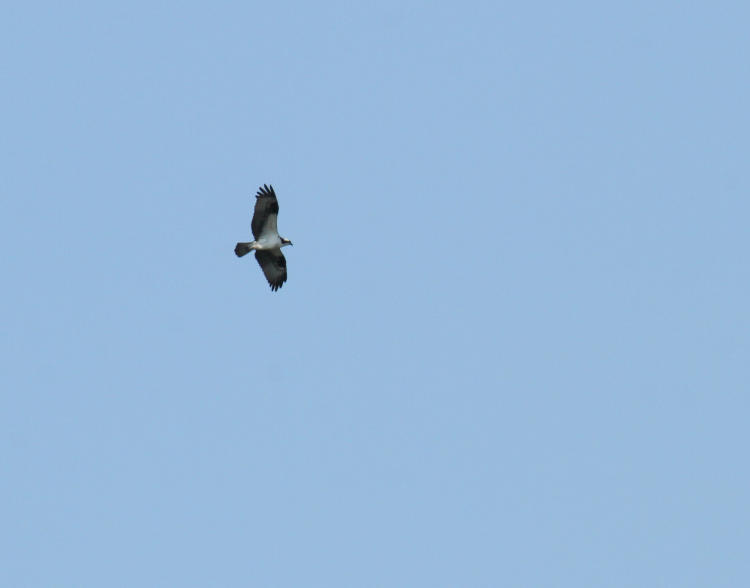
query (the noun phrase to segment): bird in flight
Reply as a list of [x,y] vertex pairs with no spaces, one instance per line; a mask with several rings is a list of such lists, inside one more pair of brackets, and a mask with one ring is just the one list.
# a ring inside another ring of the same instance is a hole
[[254,239],[252,242],[237,242],[235,249],[235,255],[241,257],[254,250],[256,259],[270,285],[272,291],[277,291],[287,280],[287,271],[285,258],[281,251],[282,246],[293,245],[291,241],[280,236],[277,229],[278,203],[273,187],[264,184],[258,191],[251,226]]

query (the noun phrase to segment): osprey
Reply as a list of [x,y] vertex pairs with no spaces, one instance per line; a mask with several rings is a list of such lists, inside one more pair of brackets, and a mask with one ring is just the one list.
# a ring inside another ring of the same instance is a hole
[[279,207],[273,187],[264,184],[258,191],[251,226],[253,236],[255,240],[251,242],[237,242],[234,253],[240,258],[254,249],[256,259],[270,285],[272,291],[277,291],[287,280],[286,260],[281,251],[282,246],[293,245],[291,241],[280,236],[277,230],[277,218]]

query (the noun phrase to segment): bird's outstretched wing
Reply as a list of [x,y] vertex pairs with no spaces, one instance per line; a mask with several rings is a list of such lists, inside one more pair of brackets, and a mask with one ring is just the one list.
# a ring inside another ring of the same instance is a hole
[[278,202],[273,187],[264,184],[258,191],[256,198],[256,202],[251,227],[253,235],[256,240],[260,239],[262,234],[267,233],[274,235],[277,233],[277,217],[279,209]]
[[283,283],[287,281],[287,276],[286,261],[284,256],[278,248],[273,250],[259,250],[255,252],[255,256],[261,268],[271,287],[271,291],[275,291],[282,287]]

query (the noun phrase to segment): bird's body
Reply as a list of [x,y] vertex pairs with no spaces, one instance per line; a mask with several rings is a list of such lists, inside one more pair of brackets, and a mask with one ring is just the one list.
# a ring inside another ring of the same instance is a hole
[[280,236],[277,229],[278,203],[273,187],[265,185],[258,190],[251,227],[254,238],[253,242],[238,242],[235,248],[235,253],[238,257],[242,257],[251,251],[255,251],[255,256],[261,268],[273,291],[278,290],[287,280],[286,260],[281,251],[282,246],[292,245],[291,241]]

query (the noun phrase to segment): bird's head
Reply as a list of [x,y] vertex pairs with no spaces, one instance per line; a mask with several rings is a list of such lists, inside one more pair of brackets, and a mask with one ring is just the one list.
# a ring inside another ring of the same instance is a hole
[[281,240],[281,247],[283,247],[289,245],[293,245],[293,243],[288,239],[282,237]]

